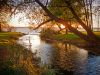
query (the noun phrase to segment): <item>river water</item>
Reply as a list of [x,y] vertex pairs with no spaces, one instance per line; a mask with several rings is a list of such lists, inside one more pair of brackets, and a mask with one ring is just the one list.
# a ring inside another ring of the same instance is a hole
[[[90,53],[86,50],[82,49],[70,44],[66,44],[58,42],[51,43],[47,43],[47,42],[41,40],[39,36],[40,35],[25,35],[21,37],[20,37],[18,41],[18,43],[19,43],[30,50],[34,53],[36,53],[36,56],[40,58],[40,64],[42,64],[51,65],[52,67],[50,68],[55,69],[58,71],[58,70],[60,71],[56,74],[58,75],[100,75],[100,56],[97,56]],[[67,71],[71,73],[68,74]]]

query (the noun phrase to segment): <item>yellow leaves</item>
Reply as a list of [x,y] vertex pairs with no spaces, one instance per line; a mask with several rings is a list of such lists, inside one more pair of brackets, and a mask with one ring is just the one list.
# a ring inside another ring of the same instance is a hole
[[[28,57],[26,57],[26,60],[24,56],[27,56],[27,55],[24,55],[22,54],[20,55],[20,59],[18,64],[19,66],[23,66],[23,67],[27,71],[28,75],[39,75],[39,72],[38,72],[39,70],[38,67],[36,67],[36,65],[34,65],[34,62],[32,62],[32,59],[31,56]],[[30,53],[28,55],[30,55]],[[24,65],[24,66],[23,65]]]

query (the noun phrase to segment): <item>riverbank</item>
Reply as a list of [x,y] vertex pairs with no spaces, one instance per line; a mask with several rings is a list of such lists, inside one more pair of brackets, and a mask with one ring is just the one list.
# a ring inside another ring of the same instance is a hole
[[[48,42],[58,42],[56,41],[61,42],[71,44],[76,46],[80,48],[87,49],[85,50],[91,51],[96,54],[99,55],[100,55],[100,51],[98,50],[100,47],[99,43],[97,46],[97,44],[89,43],[85,41],[76,35],[70,32],[69,32],[66,34],[60,34],[56,32],[52,31],[52,34],[49,30],[50,33],[49,34],[47,29],[45,33],[45,31],[43,32],[41,33],[43,34],[40,34],[41,39],[46,40]],[[96,34],[99,38],[100,36],[100,32],[94,32],[94,34]],[[82,32],[85,34],[86,34],[86,32]]]
[[23,33],[17,32],[0,32],[0,42],[4,40],[12,41],[10,40],[16,40],[20,37],[24,35]]
[[[88,43],[82,39],[78,36],[73,33],[69,32],[67,34],[63,34],[55,33],[50,34],[47,32],[43,32],[45,33],[40,34],[41,39],[45,40],[56,41],[61,41],[62,43],[62,41],[74,44],[81,43]],[[100,32],[94,32],[94,34],[96,34],[99,38],[100,36]],[[82,32],[85,34],[86,34],[86,32]]]
[[12,32],[4,32],[0,33],[0,75],[39,75],[39,71],[37,63],[39,61],[35,59],[33,55],[34,55],[33,53],[20,45],[16,43],[16,41],[20,36],[24,36],[23,35],[22,33]]

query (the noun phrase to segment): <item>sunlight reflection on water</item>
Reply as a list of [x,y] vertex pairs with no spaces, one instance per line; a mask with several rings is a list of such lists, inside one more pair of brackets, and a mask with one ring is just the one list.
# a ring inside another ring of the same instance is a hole
[[22,41],[20,43],[28,46],[27,47],[27,49],[29,45],[32,45],[32,48],[35,48],[40,45],[40,41],[41,41],[39,36],[35,35],[34,36],[32,35],[26,35],[18,39]]
[[34,53],[36,53],[37,57],[40,57],[41,61],[41,63],[47,64],[50,63],[50,56],[51,58],[53,47],[52,49],[51,45],[48,44],[43,41],[42,42],[39,36],[39,35],[26,35],[24,36],[18,39],[20,40],[18,42],[22,45],[30,50]]
[[[38,53],[36,54],[39,58],[40,56],[41,62],[39,63],[46,64],[50,64],[52,63],[54,65],[58,65],[59,67],[67,69],[74,68],[74,74],[72,75],[100,75],[100,56],[97,56],[89,54],[88,51],[85,50],[77,47],[73,45],[58,43],[54,43],[53,45],[45,42],[46,41],[42,41],[39,36],[40,35],[26,35],[22,37],[20,37],[18,42],[22,45],[30,50],[34,53],[34,52]],[[54,47],[55,45],[55,49]]]

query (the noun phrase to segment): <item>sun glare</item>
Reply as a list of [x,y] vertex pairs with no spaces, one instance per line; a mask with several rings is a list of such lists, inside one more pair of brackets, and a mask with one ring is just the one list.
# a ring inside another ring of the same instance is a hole
[[61,27],[62,29],[66,27],[65,26],[61,24]]
[[29,26],[29,24],[30,20],[26,18],[25,13],[19,13],[13,16],[12,17],[9,23],[11,26],[18,27],[25,27]]

